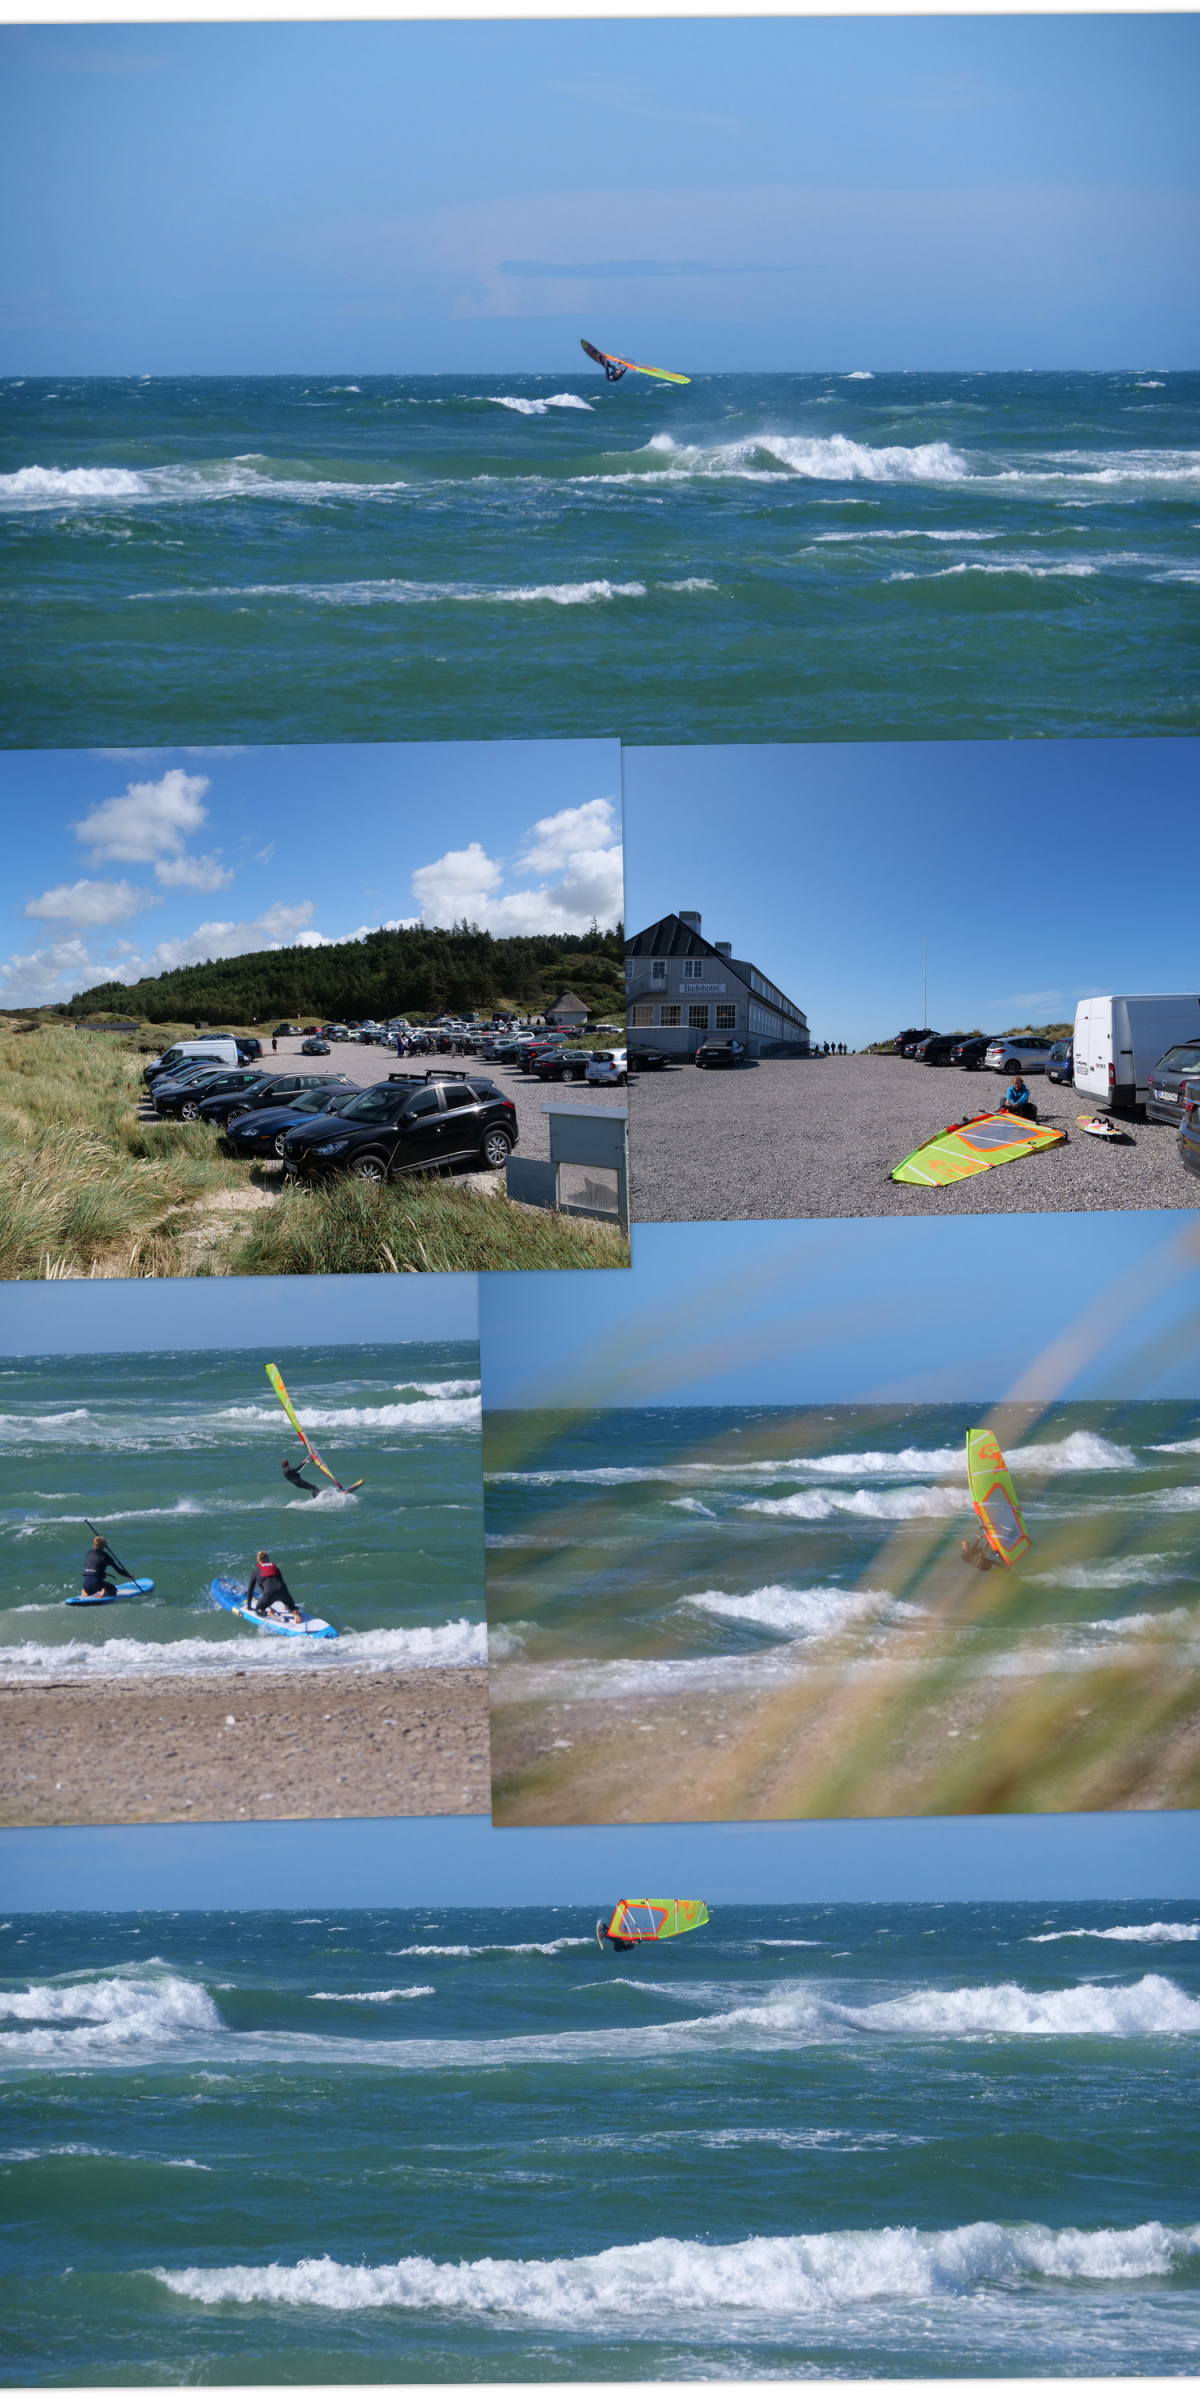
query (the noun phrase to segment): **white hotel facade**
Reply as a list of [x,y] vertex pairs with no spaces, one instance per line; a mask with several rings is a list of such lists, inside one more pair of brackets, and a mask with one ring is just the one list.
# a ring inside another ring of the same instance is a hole
[[626,942],[627,1038],[635,1045],[655,1049],[668,1056],[691,1056],[704,1040],[737,1039],[752,1056],[804,1056],[811,1046],[806,1015],[749,961],[733,958],[730,942],[711,943],[702,936],[700,913],[684,910],[665,917]]

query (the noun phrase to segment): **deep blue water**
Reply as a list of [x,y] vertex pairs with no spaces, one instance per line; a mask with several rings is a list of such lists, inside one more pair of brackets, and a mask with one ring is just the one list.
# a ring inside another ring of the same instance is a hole
[[3,1928],[0,2061],[6,2103],[0,2181],[6,2236],[6,2379],[15,2384],[288,2382],[834,2375],[1181,2373],[1195,2368],[1200,2282],[1195,2156],[1200,1950],[1194,1904],[723,1908],[695,1936],[621,1957],[597,1951],[592,1924],[616,1893],[577,1909],[25,1918]]
[[0,738],[15,746],[616,734],[640,743],[1180,733],[1200,724],[1196,639],[1200,561],[1200,377],[1181,373],[699,376],[685,389],[630,378],[614,388],[586,367],[574,376],[21,380],[0,388],[0,493],[11,670]]
[[[411,1667],[459,1664],[483,1654],[477,1345],[429,1342],[293,1348],[277,1360],[305,1428],[341,1483],[364,1479],[352,1497],[308,1470],[317,1497],[295,1490],[281,1475],[281,1458],[298,1458],[298,1444],[265,1376],[262,1352],[231,1349],[8,1360],[0,1373],[0,1526],[7,1565],[0,1607],[0,1680],[256,1668],[307,1672],[349,1661]],[[246,1581],[259,1546],[270,1548],[302,1606],[339,1626],[338,1642],[282,1640],[221,1611],[209,1594],[215,1575]],[[132,1574],[154,1579],[153,1596],[86,1609],[66,1607],[63,1596],[79,1587],[90,1517]]]

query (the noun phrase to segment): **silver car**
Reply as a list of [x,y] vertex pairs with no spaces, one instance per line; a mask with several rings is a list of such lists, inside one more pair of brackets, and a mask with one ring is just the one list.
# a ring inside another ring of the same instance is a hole
[[1025,1074],[1046,1070],[1051,1052],[1055,1045],[1051,1037],[1036,1037],[1022,1034],[1003,1038],[992,1043],[985,1055],[983,1063],[986,1069],[1006,1073],[1018,1068]]

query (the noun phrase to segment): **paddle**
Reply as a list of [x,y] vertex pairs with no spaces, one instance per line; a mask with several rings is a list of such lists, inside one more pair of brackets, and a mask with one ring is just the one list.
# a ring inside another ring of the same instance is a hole
[[[111,1550],[111,1546],[106,1544],[109,1556],[120,1574],[130,1581],[138,1580]],[[84,1520],[97,1540],[104,1538],[99,1535],[98,1530],[89,1520]]]

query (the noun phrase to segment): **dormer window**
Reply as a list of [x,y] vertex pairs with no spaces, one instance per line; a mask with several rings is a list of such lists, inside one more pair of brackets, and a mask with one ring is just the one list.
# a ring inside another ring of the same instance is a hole
[[652,984],[665,986],[667,978],[667,962],[665,958],[656,958],[651,960],[651,980]]
[[702,958],[688,957],[682,962],[682,974],[684,980],[702,980],[705,972],[705,962]]

